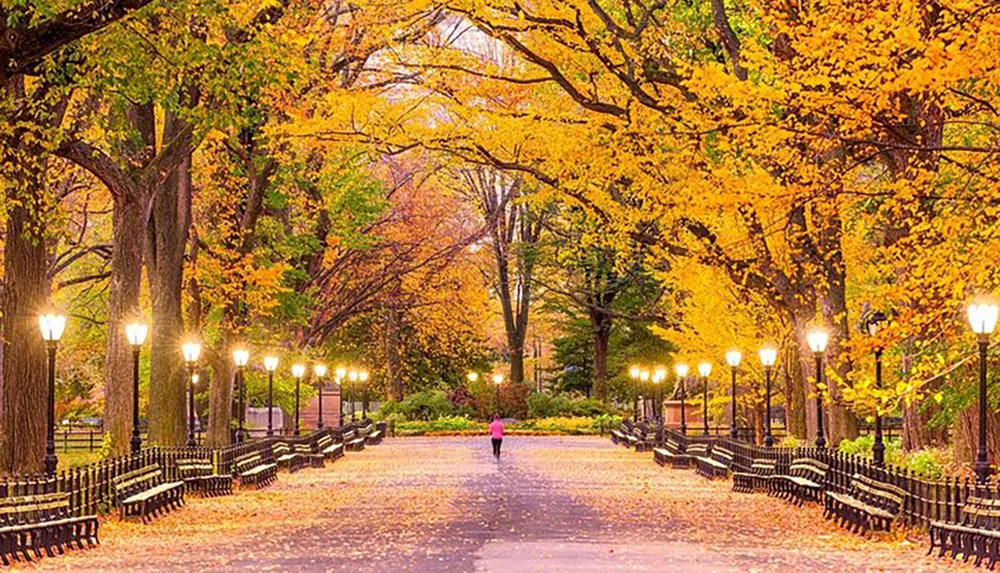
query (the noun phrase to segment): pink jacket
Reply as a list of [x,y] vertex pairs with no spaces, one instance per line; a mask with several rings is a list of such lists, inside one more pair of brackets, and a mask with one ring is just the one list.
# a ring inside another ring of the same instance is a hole
[[494,420],[489,426],[489,432],[492,439],[499,439],[503,438],[504,434],[504,423],[500,420]]

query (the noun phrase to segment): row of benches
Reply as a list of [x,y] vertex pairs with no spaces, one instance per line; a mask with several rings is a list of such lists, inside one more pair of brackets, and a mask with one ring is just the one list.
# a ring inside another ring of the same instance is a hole
[[[795,458],[782,473],[778,473],[778,466],[774,460],[758,459],[753,461],[749,472],[732,472],[733,492],[762,492],[791,500],[800,505],[806,501],[823,502],[825,507],[824,515],[855,531],[888,530],[903,509],[905,491],[896,486],[877,481],[861,474],[853,474],[849,490],[843,493],[827,491],[827,482],[830,469],[828,465],[812,458]],[[675,440],[668,438],[663,447],[654,449],[654,458],[658,464],[676,467],[688,467],[695,464],[697,473],[711,479],[728,477],[734,462],[734,453],[721,444],[694,443],[684,447]]]
[[[860,473],[853,474],[846,492],[829,490],[830,466],[814,458],[802,457],[794,459],[781,473],[775,459],[754,459],[749,471],[732,471],[733,491],[746,493],[761,492],[791,500],[800,505],[806,501],[823,502],[825,517],[856,533],[867,533],[871,531],[888,531],[903,512],[908,494],[903,488],[877,480]],[[928,554],[937,549],[940,557],[950,553],[952,558],[962,555],[965,562],[974,557],[976,567],[984,563],[992,570],[1000,560],[1000,499],[989,499],[973,495],[967,498],[956,521],[933,521],[929,527],[930,547]],[[654,448],[654,461],[663,466],[685,468],[695,465],[698,473],[711,479],[729,476],[734,460],[734,453],[721,444],[694,443],[684,447],[674,439],[668,437],[662,447]]]
[[654,429],[648,428],[642,424],[633,426],[629,423],[623,422],[617,430],[612,430],[610,434],[612,443],[632,448],[639,452],[652,450],[656,444],[656,433]]
[[[361,450],[366,443],[378,444],[384,435],[384,429],[370,424],[357,430],[351,429],[342,434],[342,441],[338,442],[327,432],[311,443],[276,442],[269,448],[258,449],[239,456],[233,462],[233,475],[216,474],[212,460],[195,457],[176,459],[177,480],[168,480],[159,464],[152,463],[116,476],[111,480],[112,502],[123,519],[136,517],[144,521],[184,505],[184,492],[196,492],[205,496],[232,494],[234,477],[241,487],[264,488],[276,479],[279,468],[294,471],[306,466],[321,467],[329,460],[335,460],[343,456],[346,449]],[[10,565],[12,560],[32,561],[32,556],[40,558],[43,552],[50,556],[64,553],[65,548],[75,545],[80,548],[98,543],[98,523],[96,515],[72,516],[69,492],[58,492],[24,496],[0,497],[0,558],[4,565]]]

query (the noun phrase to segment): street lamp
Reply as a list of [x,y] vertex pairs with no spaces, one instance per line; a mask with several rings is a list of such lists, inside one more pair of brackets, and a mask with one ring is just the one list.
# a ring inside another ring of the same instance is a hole
[[633,422],[638,422],[638,381],[641,371],[640,367],[636,366],[632,366],[629,371],[629,374],[633,382],[632,385],[632,406]]
[[[884,467],[884,456],[885,448],[882,429],[882,421],[877,402],[875,412],[875,433],[873,449],[873,460],[876,466],[880,467]],[[877,336],[883,325],[888,319],[885,313],[880,311],[876,311],[869,316],[865,323],[865,329],[867,334],[873,338]],[[880,345],[874,349],[875,365],[875,381],[876,389],[881,389],[882,385],[882,361],[883,347]]]
[[292,367],[292,374],[296,381],[294,409],[294,416],[293,435],[297,437],[300,435],[300,393],[301,379],[305,376],[306,368],[303,364],[294,364]]
[[267,437],[273,437],[273,387],[274,373],[279,365],[279,361],[278,357],[273,355],[264,357],[264,365],[265,369],[268,373],[268,406]]
[[245,408],[244,399],[245,389],[244,370],[249,360],[249,351],[241,348],[233,351],[233,360],[236,367],[236,377],[238,397],[238,421],[237,430],[235,436],[237,444],[241,444],[246,440],[245,417]]
[[708,378],[711,374],[712,366],[709,362],[703,362],[699,364],[698,369],[703,381],[703,435],[707,436],[709,435],[708,410]]
[[352,424],[355,420],[355,413],[356,409],[355,406],[356,398],[355,394],[356,394],[358,376],[358,372],[352,369],[348,374],[348,378],[350,382],[351,392],[351,416]]
[[130,442],[130,451],[137,454],[141,448],[141,439],[139,425],[139,374],[140,352],[148,333],[148,326],[143,323],[136,322],[127,324],[125,328],[127,339],[132,348],[133,358],[133,389],[132,404],[133,408],[132,425],[132,434]]
[[496,413],[499,417],[501,414],[500,391],[500,387],[503,381],[503,374],[493,374],[492,380],[495,386],[496,390]]
[[55,433],[55,363],[57,346],[66,326],[66,316],[58,313],[47,313],[39,316],[39,326],[47,348],[48,368],[47,431],[45,451],[43,461],[45,474],[49,477],[54,477],[57,469],[58,459],[55,453],[54,437]]
[[986,436],[987,424],[987,366],[986,362],[990,336],[993,332],[996,326],[998,315],[998,306],[989,302],[977,302],[969,305],[968,316],[971,327],[978,337],[979,362],[979,435],[977,457],[975,465],[976,480],[981,483],[986,483],[991,473],[987,455],[987,440]]
[[807,333],[807,341],[810,348],[813,352],[815,356],[816,366],[816,384],[817,424],[817,438],[815,444],[817,448],[824,448],[826,445],[823,426],[823,415],[822,406],[823,404],[821,386],[822,382],[822,357],[828,342],[829,334],[824,330],[817,328]]
[[324,382],[323,378],[327,375],[327,366],[321,362],[314,365],[313,372],[317,380],[318,394],[318,416],[317,425],[318,429],[322,429],[324,425],[323,418],[323,390]]
[[730,434],[733,439],[738,439],[737,412],[737,390],[736,386],[737,380],[737,371],[741,361],[742,355],[740,351],[734,349],[726,353],[726,360],[731,369],[731,414],[732,416]]
[[771,420],[771,372],[777,358],[777,351],[774,347],[766,346],[759,351],[759,357],[765,373],[765,430],[764,443],[766,447],[772,447],[774,443]]
[[688,366],[683,363],[675,364],[675,371],[680,388],[681,404],[681,419],[680,430],[682,435],[686,435],[686,412],[685,395],[686,391],[685,384],[685,379],[688,373]]
[[192,341],[182,344],[182,354],[188,370],[189,385],[188,414],[188,435],[187,446],[192,449],[197,445],[194,432],[194,398],[195,368],[200,356],[201,344]]
[[367,382],[369,378],[369,374],[367,370],[363,370],[358,373],[358,378],[362,386],[362,421],[367,420],[368,389]]

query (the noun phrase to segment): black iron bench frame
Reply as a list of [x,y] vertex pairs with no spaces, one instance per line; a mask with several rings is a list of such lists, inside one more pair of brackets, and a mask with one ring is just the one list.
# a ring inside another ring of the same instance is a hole
[[140,517],[143,522],[184,505],[184,481],[167,482],[161,465],[154,463],[127,472],[112,479],[115,506],[119,507],[119,514],[122,519]]
[[85,541],[88,547],[98,543],[98,521],[96,515],[71,516],[69,493],[59,492],[0,498],[0,558],[5,566],[11,565],[11,561],[32,561],[32,554],[40,559],[43,551],[51,558],[57,552],[61,554],[74,545],[83,550]]

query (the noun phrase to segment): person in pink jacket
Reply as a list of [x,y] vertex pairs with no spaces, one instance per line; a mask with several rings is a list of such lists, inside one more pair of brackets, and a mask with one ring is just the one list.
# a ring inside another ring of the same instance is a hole
[[489,427],[489,435],[490,433],[493,449],[493,454],[498,460],[500,456],[501,446],[504,434],[504,425],[499,415],[495,415]]

